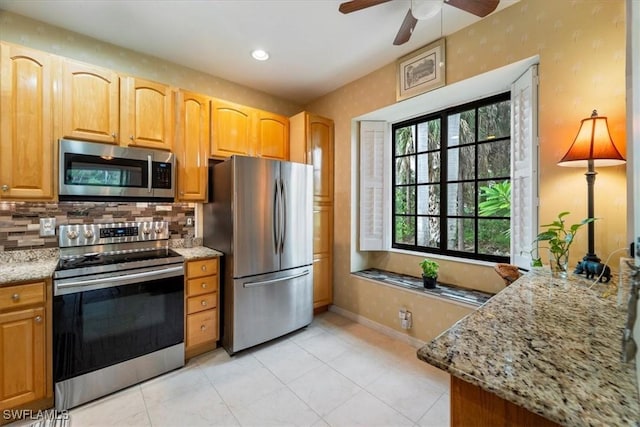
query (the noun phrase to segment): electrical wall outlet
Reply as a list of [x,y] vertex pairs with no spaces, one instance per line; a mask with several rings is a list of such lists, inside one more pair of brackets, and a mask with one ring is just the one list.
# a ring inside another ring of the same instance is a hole
[[56,218],[40,218],[40,228],[39,233],[40,237],[55,236]]
[[186,220],[186,226],[192,226],[194,225],[193,218],[191,217],[187,217]]
[[399,316],[401,323],[401,328],[404,329],[410,329],[412,326],[412,313],[409,311],[403,308],[402,307],[399,311]]

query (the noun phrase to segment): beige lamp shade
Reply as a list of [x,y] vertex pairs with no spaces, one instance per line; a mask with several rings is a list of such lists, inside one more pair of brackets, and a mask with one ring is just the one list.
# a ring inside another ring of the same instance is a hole
[[595,109],[590,117],[582,120],[580,128],[576,137],[569,149],[558,165],[572,167],[588,167],[588,160],[593,160],[594,166],[611,166],[623,164],[625,160],[616,147],[613,142],[608,129],[607,117],[598,116]]

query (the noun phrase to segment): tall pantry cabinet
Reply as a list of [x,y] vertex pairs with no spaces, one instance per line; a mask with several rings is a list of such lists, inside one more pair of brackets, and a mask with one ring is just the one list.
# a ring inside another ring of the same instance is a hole
[[290,160],[313,165],[314,182],[313,186],[314,198],[313,204],[314,226],[313,260],[314,272],[314,309],[321,310],[329,306],[333,299],[333,225],[334,185],[334,124],[332,120],[306,112],[302,112],[290,118]]

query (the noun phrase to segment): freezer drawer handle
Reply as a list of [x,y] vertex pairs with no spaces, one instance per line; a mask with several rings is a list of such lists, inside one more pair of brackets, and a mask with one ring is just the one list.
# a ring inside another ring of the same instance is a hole
[[292,276],[288,276],[280,278],[262,281],[255,282],[251,282],[243,283],[243,288],[248,288],[261,286],[268,285],[274,283],[290,280],[305,276],[309,274],[309,269],[303,272]]

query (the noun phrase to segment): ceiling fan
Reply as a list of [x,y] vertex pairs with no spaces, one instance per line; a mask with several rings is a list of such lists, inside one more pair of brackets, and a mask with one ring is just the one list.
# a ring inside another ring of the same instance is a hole
[[[410,9],[409,9],[393,42],[394,45],[401,45],[405,43],[409,40],[418,20],[425,20],[435,15],[440,11],[443,2],[448,5],[465,11],[479,17],[485,17],[496,9],[500,0],[442,0],[438,1],[430,0],[412,0]],[[339,9],[341,13],[346,14],[391,1],[392,0],[352,0],[340,4]]]

